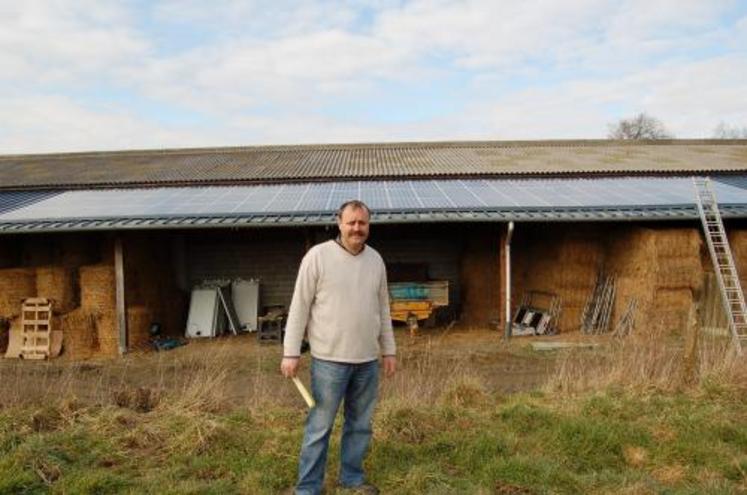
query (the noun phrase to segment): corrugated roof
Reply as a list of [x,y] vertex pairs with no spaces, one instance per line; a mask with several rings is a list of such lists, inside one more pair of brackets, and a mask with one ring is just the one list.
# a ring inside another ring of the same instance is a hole
[[497,177],[509,175],[632,174],[705,174],[747,170],[747,140],[679,140],[646,142],[597,140],[593,141],[454,142],[274,146],[227,148],[157,150],[0,156],[0,189],[75,188],[207,184],[231,184],[253,182],[284,182],[322,180],[473,177]]
[[[694,190],[691,179],[669,177],[572,179],[564,178],[427,180],[417,181],[353,181],[322,183],[163,188],[142,188],[68,191],[39,202],[0,213],[0,233],[60,231],[189,228],[211,228],[331,224],[334,219],[334,212],[343,201],[355,198],[365,200],[373,210],[373,220],[382,223],[492,221],[567,221],[697,219]],[[747,217],[747,189],[741,187],[747,180],[746,175],[729,178],[739,180],[737,185],[714,180],[716,194],[725,217]]]
[[[371,220],[377,224],[473,222],[496,222],[519,221],[525,222],[556,221],[604,221],[695,220],[699,217],[694,205],[673,205],[665,207],[580,208],[561,208],[553,210],[538,208],[509,209],[474,211],[409,211],[374,213]],[[313,226],[330,225],[334,223],[334,213],[313,213],[294,215],[270,214],[245,214],[227,217],[223,216],[198,216],[179,218],[168,217],[152,218],[77,219],[66,221],[50,221],[0,222],[0,234],[56,232],[169,229],[261,227],[286,226]],[[723,218],[747,218],[747,205],[722,207]]]

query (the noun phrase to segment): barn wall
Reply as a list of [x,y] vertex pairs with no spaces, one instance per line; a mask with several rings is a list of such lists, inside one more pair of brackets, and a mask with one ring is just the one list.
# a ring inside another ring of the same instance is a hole
[[113,254],[107,251],[114,248],[110,236],[100,233],[59,233],[1,237],[0,242],[0,290],[0,318],[5,319],[15,328],[20,328],[20,310],[21,300],[30,297],[43,297],[52,299],[54,316],[51,327],[63,330],[63,356],[76,359],[86,358],[96,355],[117,354],[116,336],[108,317],[113,311],[114,278],[113,273]]
[[178,257],[174,253],[174,239],[176,234],[164,232],[136,232],[123,235],[123,246],[125,270],[125,289],[128,318],[128,347],[133,348],[146,347],[150,338],[149,329],[153,323],[160,323],[163,335],[182,335],[186,326],[189,291],[183,287],[179,287],[175,261]]
[[532,289],[556,293],[561,298],[563,310],[560,319],[560,330],[565,332],[579,329],[584,308],[600,273],[616,276],[616,292],[610,321],[612,326],[619,320],[630,300],[635,297],[637,306],[636,316],[637,328],[647,332],[668,333],[680,331],[684,326],[689,308],[702,292],[705,268],[703,246],[698,224],[665,223],[661,224],[591,223],[587,224],[537,224],[518,226],[514,252],[513,309],[517,306],[523,293]]
[[237,277],[260,280],[261,306],[278,305],[289,307],[299,265],[305,251],[306,241],[306,232],[302,229],[259,229],[227,232],[213,232],[189,233],[185,235],[187,276],[190,286],[207,279],[232,279]]
[[465,325],[486,327],[494,320],[502,320],[502,302],[500,294],[502,268],[500,264],[501,260],[501,246],[502,238],[501,233],[505,228],[505,224],[495,224],[491,225],[474,225],[465,237],[465,246],[461,257],[462,311],[462,321]]
[[604,229],[597,225],[545,224],[517,224],[512,245],[513,276],[512,281],[512,315],[527,291],[539,291],[553,293],[560,297],[562,308],[559,323],[560,331],[577,330],[580,325],[581,315],[587,299],[593,288],[603,258],[604,246]]
[[461,309],[462,291],[460,272],[460,258],[463,248],[462,235],[458,229],[449,229],[441,225],[373,225],[369,244],[381,254],[387,266],[389,281],[400,281],[446,280],[449,284],[449,307],[439,310],[437,315],[442,323],[457,317]]
[[[704,275],[712,270],[697,222],[657,223],[517,224],[512,244],[512,313],[525,291],[533,289],[557,293],[562,299],[561,332],[576,331],[599,272],[616,275],[617,289],[611,320],[615,324],[632,298],[637,299],[637,330],[654,333],[680,333],[691,305],[705,294]],[[189,288],[205,278],[259,278],[262,284],[262,305],[289,305],[300,260],[309,246],[335,236],[335,227],[323,228],[286,228],[245,230],[123,233],[128,314],[132,346],[145,345],[149,324],[159,320],[168,334],[182,334],[187,313]],[[116,354],[113,266],[114,234],[68,233],[1,237],[0,242],[0,319],[13,323],[18,317],[22,297],[50,297],[56,300],[56,316],[65,333],[66,355],[77,358]],[[379,251],[388,265],[425,266],[424,278],[450,282],[451,318],[459,314],[465,326],[484,326],[501,317],[501,236],[506,226],[502,224],[373,225],[370,245]],[[726,224],[739,273],[747,274],[747,225],[743,221]]]

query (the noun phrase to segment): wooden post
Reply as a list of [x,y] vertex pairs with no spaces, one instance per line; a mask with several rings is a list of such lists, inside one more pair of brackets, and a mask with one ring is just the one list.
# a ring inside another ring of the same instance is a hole
[[121,356],[127,352],[127,325],[126,312],[125,289],[124,267],[123,248],[121,237],[117,236],[115,239],[114,250],[115,276],[116,300],[116,307],[117,321],[119,333],[119,352]]

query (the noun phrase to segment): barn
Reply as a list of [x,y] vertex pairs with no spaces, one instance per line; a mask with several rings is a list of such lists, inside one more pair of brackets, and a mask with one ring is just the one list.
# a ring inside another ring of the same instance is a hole
[[[159,322],[168,335],[184,334],[191,289],[206,279],[258,279],[262,307],[288,307],[300,258],[311,245],[335,236],[334,213],[342,202],[356,198],[365,201],[373,211],[371,244],[385,256],[391,281],[448,281],[449,305],[438,312],[438,322],[503,329],[529,294],[550,294],[558,303],[555,328],[560,332],[578,332],[590,299],[606,277],[613,277],[615,289],[609,297],[609,329],[627,313],[634,318],[636,331],[677,333],[681,329],[692,304],[717,300],[711,262],[703,240],[691,177],[711,177],[740,274],[747,269],[747,140],[734,140],[449,142],[302,145],[100,152],[0,156],[0,326],[5,334],[20,325],[20,301],[31,296],[54,300],[54,326],[62,330],[66,355],[82,359],[98,355],[114,355],[145,345],[152,322]],[[707,324],[722,325],[718,310],[703,311]]]

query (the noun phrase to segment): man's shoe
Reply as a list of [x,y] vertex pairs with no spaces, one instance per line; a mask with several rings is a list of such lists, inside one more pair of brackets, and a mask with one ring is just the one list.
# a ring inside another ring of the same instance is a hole
[[353,486],[349,486],[339,485],[340,490],[337,492],[341,494],[370,495],[377,495],[380,493],[378,488],[372,484],[364,483],[364,484]]

